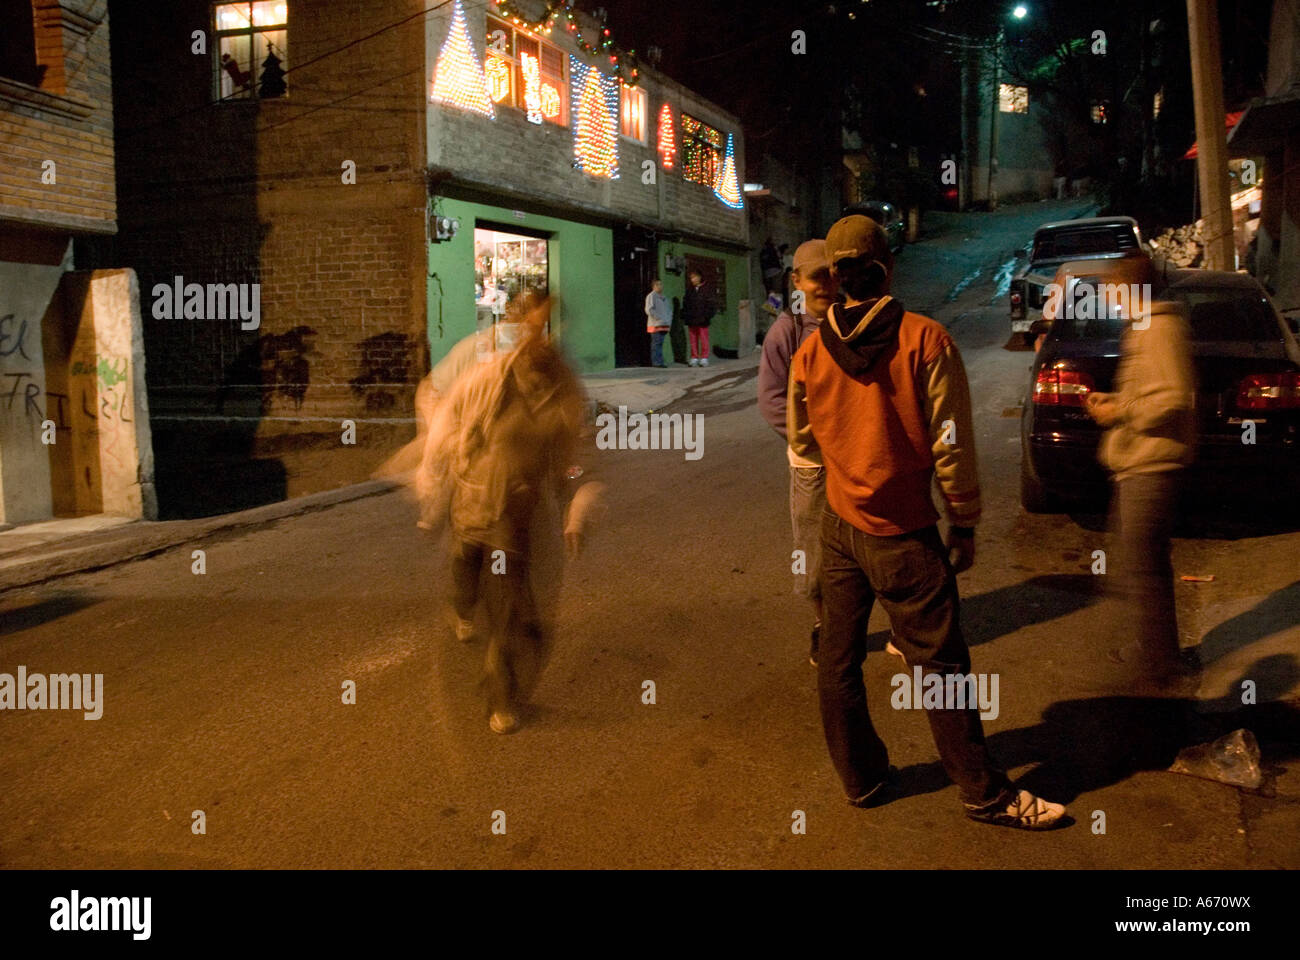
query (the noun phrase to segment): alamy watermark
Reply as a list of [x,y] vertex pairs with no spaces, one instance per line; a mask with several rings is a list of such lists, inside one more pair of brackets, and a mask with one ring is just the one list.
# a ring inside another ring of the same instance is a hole
[[1081,280],[1068,289],[1059,284],[1051,283],[1044,288],[1044,317],[1051,319],[1085,320],[1106,319],[1133,320],[1135,330],[1144,330],[1150,324],[1150,308],[1153,301],[1151,284],[1095,283]]
[[920,665],[913,667],[913,674],[900,673],[893,676],[891,686],[895,689],[890,699],[893,709],[960,710],[978,707],[982,719],[993,720],[999,715],[999,674],[950,674],[932,673],[924,675]]
[[133,939],[138,941],[151,939],[151,897],[82,897],[77,889],[73,889],[68,897],[57,897],[51,900],[50,930],[58,932],[105,931],[123,931],[132,933]]
[[602,413],[595,418],[597,427],[596,446],[602,450],[685,450],[685,460],[699,460],[703,454],[704,414],[628,414],[626,406],[619,406],[617,418],[613,413]]
[[99,720],[103,712],[103,674],[28,674],[25,666],[19,665],[16,674],[0,673],[0,710],[82,710],[86,720]]
[[239,319],[241,329],[247,331],[256,330],[260,325],[260,283],[238,283],[216,284],[185,283],[182,276],[176,275],[172,284],[158,283],[152,289],[153,302],[152,315],[155,319],[188,319],[211,320]]

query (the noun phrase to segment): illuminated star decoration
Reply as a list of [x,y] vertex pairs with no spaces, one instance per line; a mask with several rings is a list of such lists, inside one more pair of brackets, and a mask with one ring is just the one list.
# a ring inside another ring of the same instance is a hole
[[570,56],[573,111],[576,121],[574,125],[574,155],[577,166],[588,174],[613,179],[618,178],[618,116],[619,92],[615,80]]
[[455,0],[451,26],[437,59],[431,99],[494,119],[495,112],[484,71],[476,55],[469,34],[461,1]]
[[677,152],[676,140],[674,131],[672,110],[668,103],[662,105],[658,120],[658,149],[664,170],[672,170]]
[[739,189],[735,163],[733,135],[728,132],[725,158],[718,179],[713,187],[714,193],[723,204],[734,209],[743,209],[744,205]]

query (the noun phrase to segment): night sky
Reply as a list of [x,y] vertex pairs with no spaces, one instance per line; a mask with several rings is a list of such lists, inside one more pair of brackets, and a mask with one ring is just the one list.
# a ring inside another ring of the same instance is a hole
[[[918,84],[932,95],[927,108],[935,113],[934,123],[959,110],[954,101],[957,52],[967,40],[976,43],[993,35],[1000,24],[1007,24],[1009,41],[1037,54],[1071,37],[1106,29],[1113,45],[1133,35],[1144,18],[1165,19],[1170,36],[1185,44],[1185,6],[1182,0],[1034,0],[1024,21],[1014,21],[1009,0],[952,0],[942,6],[922,0],[797,0],[757,3],[732,0],[591,0],[587,8],[605,7],[614,42],[646,59],[651,44],[663,50],[659,69],[741,117],[751,155],[761,151],[789,155],[810,138],[835,139],[833,103],[848,79],[857,79],[882,111],[871,135],[879,139],[898,138],[886,128],[914,117],[912,96]],[[1220,0],[1225,86],[1229,106],[1261,95],[1270,0]],[[1109,60],[1119,88],[1129,85],[1123,49],[1117,46]],[[791,31],[805,29],[809,48],[806,56],[791,55]],[[1190,86],[1190,69],[1183,60],[1169,80]]]

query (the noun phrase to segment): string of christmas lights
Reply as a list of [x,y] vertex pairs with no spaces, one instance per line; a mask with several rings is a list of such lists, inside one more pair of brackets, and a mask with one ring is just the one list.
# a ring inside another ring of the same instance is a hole
[[673,169],[677,152],[677,147],[673,121],[673,111],[668,103],[664,103],[661,108],[658,120],[658,149],[663,169],[668,170]]
[[735,163],[733,134],[728,133],[725,155],[719,177],[713,188],[714,195],[725,205],[733,209],[743,209],[744,203],[740,192]]
[[619,95],[617,83],[596,69],[570,56],[570,64],[574,126],[574,155],[576,165],[588,174],[613,179],[618,177],[618,118]]
[[574,0],[552,0],[547,4],[545,13],[540,21],[531,21],[515,8],[510,0],[492,0],[500,14],[509,18],[517,26],[546,35],[550,34],[555,21],[563,14],[566,18],[565,29],[573,38],[580,50],[588,55],[606,57],[620,79],[630,87],[640,82],[635,50],[623,51],[614,44],[609,27],[602,27],[600,39],[595,45],[586,40],[578,23]]
[[487,80],[470,38],[463,7],[460,0],[455,0],[451,27],[438,55],[430,98],[495,120],[495,111]]

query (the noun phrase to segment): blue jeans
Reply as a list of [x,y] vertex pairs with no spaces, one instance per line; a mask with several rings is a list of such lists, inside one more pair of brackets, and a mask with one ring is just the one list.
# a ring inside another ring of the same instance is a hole
[[651,333],[651,361],[653,366],[659,367],[664,365],[663,350],[664,341],[667,335],[667,331],[660,331]]

